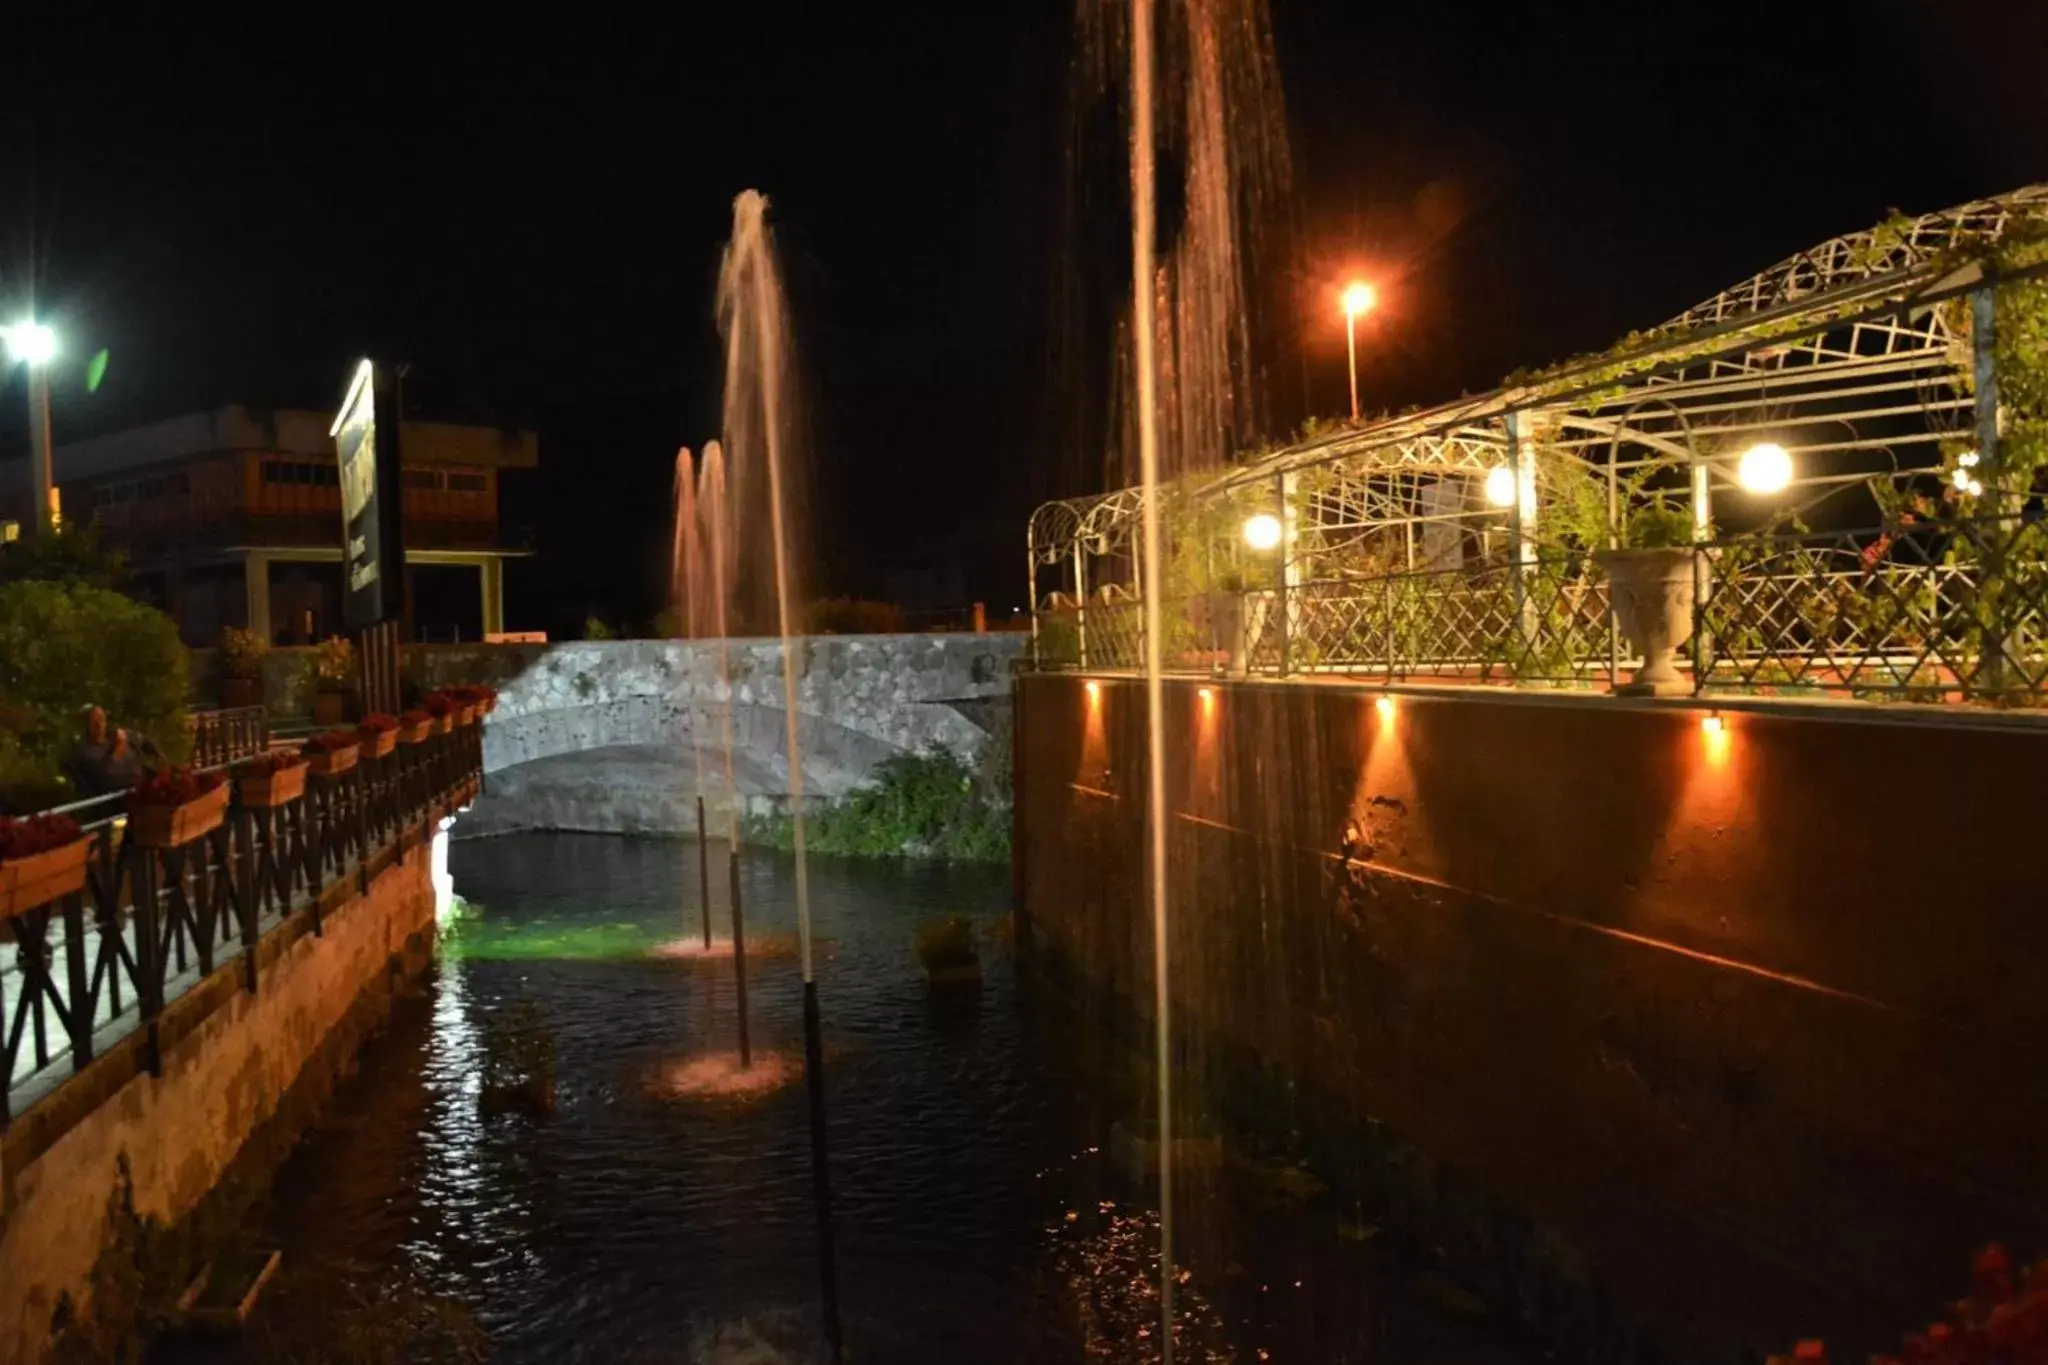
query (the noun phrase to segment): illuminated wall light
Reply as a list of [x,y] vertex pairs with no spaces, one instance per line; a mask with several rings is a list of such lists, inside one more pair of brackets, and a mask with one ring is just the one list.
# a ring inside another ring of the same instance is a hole
[[1088,680],[1085,684],[1085,690],[1091,702],[1099,701],[1100,691],[1100,683],[1095,680]]
[[1726,730],[1725,722],[1719,712],[1709,714],[1701,719],[1700,725],[1703,733],[1710,738],[1716,738],[1724,735]]
[[1269,513],[1258,513],[1248,518],[1243,524],[1242,533],[1246,545],[1253,550],[1263,552],[1272,550],[1279,545],[1283,532],[1282,524],[1277,517]]
[[1792,458],[1782,445],[1770,442],[1761,442],[1750,447],[1740,455],[1737,468],[1737,482],[1746,491],[1757,494],[1766,494],[1780,492],[1789,485],[1793,476]]
[[1206,707],[1212,706],[1215,698],[1213,689],[1206,687],[1198,688],[1198,696],[1202,703]]
[[1375,708],[1382,722],[1392,722],[1396,712],[1396,701],[1390,696],[1382,695],[1376,699]]
[[1515,503],[1517,493],[1515,471],[1504,465],[1489,469],[1485,479],[1484,491],[1487,502],[1496,507],[1510,507]]

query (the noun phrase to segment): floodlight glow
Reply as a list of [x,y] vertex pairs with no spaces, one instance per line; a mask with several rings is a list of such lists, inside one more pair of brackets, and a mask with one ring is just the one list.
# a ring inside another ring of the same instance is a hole
[[23,321],[0,330],[11,358],[33,367],[39,367],[48,363],[57,354],[57,340],[54,331],[46,325],[30,320]]
[[1341,304],[1347,319],[1355,318],[1376,306],[1377,298],[1375,289],[1371,285],[1361,281],[1354,281],[1345,288],[1341,296]]
[[1257,513],[1244,522],[1242,530],[1243,538],[1248,547],[1256,551],[1270,551],[1279,545],[1284,531],[1279,518],[1269,513]]
[[1486,500],[1493,506],[1505,508],[1514,505],[1517,493],[1515,472],[1507,466],[1497,466],[1488,470],[1484,488]]
[[1780,444],[1764,442],[1752,446],[1743,452],[1739,459],[1737,471],[1737,482],[1746,491],[1759,494],[1780,492],[1791,483],[1793,467],[1790,455]]

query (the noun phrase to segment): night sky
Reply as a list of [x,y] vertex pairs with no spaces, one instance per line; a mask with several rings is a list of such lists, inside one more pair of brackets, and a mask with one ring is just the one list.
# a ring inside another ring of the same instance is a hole
[[[1049,303],[1060,264],[1070,4],[670,6],[622,20],[601,6],[524,27],[502,17],[328,7],[329,29],[271,19],[209,22],[205,6],[138,20],[116,6],[40,4],[9,20],[17,51],[0,94],[0,302],[18,312],[34,265],[42,313],[61,328],[72,363],[56,375],[58,442],[231,401],[326,408],[361,352],[408,362],[410,415],[539,428],[544,469],[508,493],[508,518],[535,528],[540,568],[512,578],[511,624],[569,631],[588,612],[630,622],[658,610],[673,449],[714,435],[719,377],[710,294],[735,192],[756,185],[772,197],[799,333],[812,461],[813,581],[819,592],[879,594],[889,569],[958,568],[971,595],[1004,610],[1022,601],[1021,524],[1037,499],[1070,491],[1099,461],[1052,449],[1059,345]],[[1806,245],[1902,209],[1921,212],[2048,177],[2048,5],[1880,1],[1738,5],[1484,6],[1272,0],[1295,150],[1301,253],[1288,275],[1311,305],[1353,268],[1380,281],[1386,307],[1360,340],[1367,407],[1437,401],[1648,325]],[[1307,405],[1334,416],[1345,406],[1341,323],[1331,305],[1308,336]],[[0,387],[0,456],[23,454],[22,384]],[[107,382],[86,393],[82,359],[105,347]]]

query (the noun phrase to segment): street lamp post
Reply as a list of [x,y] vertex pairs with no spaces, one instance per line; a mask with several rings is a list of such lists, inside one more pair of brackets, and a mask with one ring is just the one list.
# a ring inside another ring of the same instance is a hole
[[10,357],[23,363],[27,369],[32,481],[35,504],[32,514],[32,533],[41,540],[53,533],[52,456],[52,433],[49,402],[48,365],[57,352],[56,334],[48,327],[29,319],[0,330]]
[[1376,292],[1372,286],[1361,281],[1354,281],[1345,288],[1341,297],[1341,302],[1346,321],[1351,417],[1354,423],[1360,418],[1356,363],[1355,322],[1359,315],[1372,309],[1376,303]]

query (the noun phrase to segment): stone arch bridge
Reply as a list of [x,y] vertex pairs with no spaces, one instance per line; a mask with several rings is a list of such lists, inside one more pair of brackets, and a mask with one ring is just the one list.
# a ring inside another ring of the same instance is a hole
[[[786,804],[790,789],[780,640],[724,641],[729,684],[721,672],[720,641],[573,641],[549,645],[414,646],[407,667],[425,688],[481,680],[499,688],[499,704],[484,728],[485,795],[462,821],[465,835],[540,828],[630,833],[693,833],[698,791],[716,817],[727,811],[723,734],[730,709],[734,787],[750,812]],[[1020,633],[811,637],[796,641],[798,741],[806,794],[829,799],[857,787],[886,758],[937,743],[971,759],[994,733],[1007,734],[1010,664],[1028,642]]]

